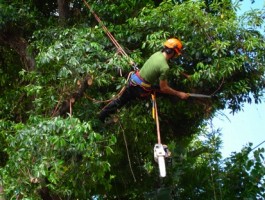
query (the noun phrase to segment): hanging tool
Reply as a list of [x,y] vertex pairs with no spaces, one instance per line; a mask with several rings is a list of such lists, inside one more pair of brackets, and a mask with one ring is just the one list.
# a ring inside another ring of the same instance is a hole
[[158,164],[159,165],[160,177],[166,177],[166,173],[165,158],[166,154],[164,148],[162,144],[155,144],[154,149],[154,158],[155,160]]
[[166,175],[165,157],[167,156],[167,153],[164,148],[164,144],[163,146],[161,142],[160,131],[159,121],[158,114],[156,100],[156,95],[154,92],[152,95],[151,93],[152,101],[152,115],[156,122],[157,132],[157,136],[158,142],[154,147],[154,158],[155,160],[158,164],[159,165],[160,177],[165,177]]

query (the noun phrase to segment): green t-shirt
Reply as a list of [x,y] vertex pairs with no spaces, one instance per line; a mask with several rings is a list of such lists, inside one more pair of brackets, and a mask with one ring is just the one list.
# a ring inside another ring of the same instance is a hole
[[139,72],[141,77],[146,81],[147,81],[152,84],[153,84],[159,80],[166,80],[167,76],[167,73],[169,69],[169,66],[165,57],[162,52],[156,52],[147,60]]

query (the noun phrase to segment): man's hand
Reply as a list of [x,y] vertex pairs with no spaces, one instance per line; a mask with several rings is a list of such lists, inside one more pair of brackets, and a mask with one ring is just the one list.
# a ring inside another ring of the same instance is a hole
[[181,99],[186,99],[190,96],[189,93],[181,92],[179,92],[177,96]]
[[190,95],[187,93],[175,90],[171,88],[168,84],[167,80],[160,80],[160,91],[163,93],[169,94],[177,96],[181,99],[187,99]]

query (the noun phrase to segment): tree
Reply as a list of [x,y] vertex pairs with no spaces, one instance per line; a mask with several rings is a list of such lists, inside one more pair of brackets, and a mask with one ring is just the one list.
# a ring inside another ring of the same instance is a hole
[[[94,17],[81,1],[5,1],[1,3],[0,41],[1,45],[1,102],[0,138],[1,142],[1,183],[7,198],[50,199],[83,199],[90,198],[113,199],[118,198],[131,199],[148,198],[153,191],[173,191],[172,197],[185,199],[208,198],[214,194],[215,199],[229,197],[238,198],[233,194],[237,192],[243,199],[265,194],[262,188],[263,181],[262,149],[256,151],[256,161],[248,160],[247,154],[242,153],[243,159],[231,158],[223,167],[219,150],[220,140],[216,134],[209,135],[205,144],[197,140],[199,132],[205,133],[205,121],[214,116],[215,112],[228,106],[233,112],[240,110],[244,103],[259,102],[264,88],[264,36],[255,29],[262,26],[262,10],[246,13],[242,19],[237,19],[229,1],[184,1],[180,3],[172,1],[138,1],[132,0],[115,4],[111,1],[101,1],[89,2],[111,32],[134,61],[141,66],[153,52],[161,49],[162,42],[168,37],[175,36],[182,40],[186,48],[184,56],[172,63],[170,81],[172,86],[189,92],[217,95],[217,100],[197,99],[181,101],[173,97],[158,98],[158,104],[161,127],[162,141],[168,143],[175,155],[172,166],[168,168],[169,176],[164,181],[158,177],[157,166],[153,161],[152,148],[156,142],[155,125],[151,116],[151,104],[148,100],[141,102],[132,102],[133,105],[120,110],[118,124],[102,127],[97,118],[97,113],[103,105],[91,99],[102,101],[112,98],[114,93],[124,87],[126,76],[131,69],[127,58],[121,56]],[[232,188],[229,181],[231,176],[237,185],[244,184],[251,192],[250,196],[243,187]],[[184,71],[192,75],[188,80],[179,76]],[[116,71],[121,68],[124,76],[118,76]],[[190,183],[196,171],[196,181]],[[259,187],[251,187],[255,180]],[[244,180],[238,175],[244,172]]]

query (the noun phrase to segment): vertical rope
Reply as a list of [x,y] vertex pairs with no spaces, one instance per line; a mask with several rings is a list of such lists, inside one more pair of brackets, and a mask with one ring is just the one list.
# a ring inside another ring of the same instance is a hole
[[134,173],[132,169],[131,160],[130,159],[128,147],[126,138],[124,129],[123,128],[119,120],[119,124],[123,133],[123,137],[127,153],[128,160],[130,169],[131,172],[135,183],[136,181],[136,179]]
[[72,99],[69,100],[70,108],[70,112],[69,110],[70,114],[69,112],[71,118],[72,116]]
[[156,93],[152,94],[153,108],[152,114],[155,115],[156,126],[157,130],[157,134],[158,144],[161,144],[161,142],[160,129],[159,120],[157,107],[156,98],[156,94],[154,94]]

